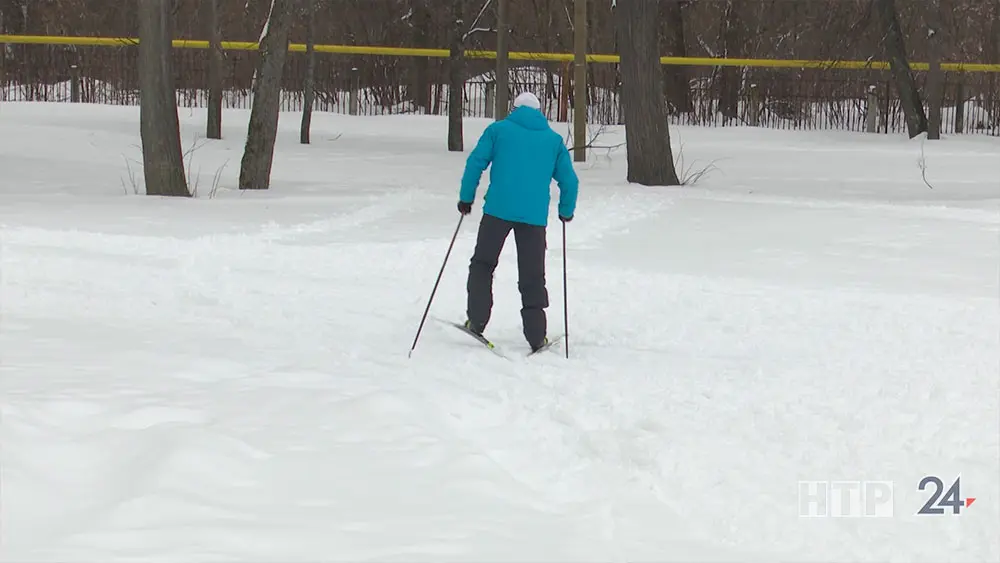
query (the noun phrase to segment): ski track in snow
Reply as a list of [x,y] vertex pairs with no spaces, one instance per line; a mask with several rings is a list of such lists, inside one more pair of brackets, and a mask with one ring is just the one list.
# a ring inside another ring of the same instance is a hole
[[[996,202],[960,209],[948,201],[892,203],[877,198],[836,201],[827,194],[745,194],[725,183],[658,193],[621,184],[625,165],[583,171],[580,211],[569,227],[570,360],[561,349],[523,359],[513,239],[507,242],[495,280],[495,311],[487,335],[512,356],[498,359],[458,332],[428,319],[413,359],[405,357],[451,235],[461,157],[447,156],[414,173],[409,157],[350,169],[368,186],[394,176],[396,189],[354,193],[341,177],[324,197],[298,196],[288,187],[336,175],[337,155],[324,155],[309,171],[289,140],[274,167],[283,191],[251,200],[240,195],[159,207],[142,198],[77,200],[60,194],[10,195],[0,216],[2,394],[2,559],[11,561],[224,560],[677,560],[988,560],[1000,557],[997,412],[1000,323]],[[798,480],[894,480],[893,519],[799,519]],[[430,315],[462,320],[466,269],[475,237],[476,214],[466,219]],[[927,496],[916,484],[930,473],[949,483],[961,473],[964,495],[979,499],[959,517],[914,515]],[[555,220],[549,233],[550,334],[562,332],[561,233]],[[79,133],[72,121],[98,113],[137,137],[137,121],[123,109],[56,109],[67,144]],[[363,121],[319,114],[316,137],[342,130],[366,139],[393,129],[392,121]],[[0,153],[29,149],[40,105],[7,104],[25,135],[17,144],[0,139]],[[759,176],[780,179],[765,159],[781,161],[782,137],[768,132],[756,152],[775,139],[775,155],[753,154]],[[826,175],[837,171],[837,158],[865,159],[830,140]],[[331,149],[364,161],[367,145]],[[711,141],[727,132],[686,130]],[[127,139],[98,137],[100,143],[128,145]],[[838,255],[836,273],[823,270]],[[199,115],[181,121],[199,128]]]

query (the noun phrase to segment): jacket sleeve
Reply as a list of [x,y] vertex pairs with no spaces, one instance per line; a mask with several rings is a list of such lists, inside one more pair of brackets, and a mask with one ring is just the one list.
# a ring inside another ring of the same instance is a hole
[[494,124],[490,124],[486,129],[467,159],[461,181],[459,201],[469,203],[474,202],[477,189],[483,172],[492,161],[495,135]]
[[577,200],[579,181],[571,160],[568,150],[563,143],[560,136],[556,164],[553,176],[559,186],[560,192],[558,207],[558,212],[561,217],[570,217],[574,216]]

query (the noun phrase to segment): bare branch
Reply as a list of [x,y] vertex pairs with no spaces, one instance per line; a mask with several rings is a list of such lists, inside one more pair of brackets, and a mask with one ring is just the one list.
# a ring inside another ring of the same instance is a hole
[[465,42],[467,38],[476,33],[482,32],[495,33],[498,31],[494,28],[481,28],[477,27],[469,30],[462,36],[462,41]]
[[470,30],[464,34],[463,39],[467,37],[477,30],[482,31],[482,29],[477,28],[478,23],[489,7],[493,0],[485,0],[484,4],[476,17],[470,25]]

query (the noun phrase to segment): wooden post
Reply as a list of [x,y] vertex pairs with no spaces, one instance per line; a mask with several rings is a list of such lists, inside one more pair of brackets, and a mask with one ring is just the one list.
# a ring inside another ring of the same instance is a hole
[[574,162],[586,162],[586,131],[588,116],[587,83],[586,68],[587,28],[587,0],[575,0],[574,27],[574,123]]
[[867,90],[866,105],[866,117],[865,130],[869,133],[875,133],[877,126],[878,104],[877,87],[874,85],[869,85]]

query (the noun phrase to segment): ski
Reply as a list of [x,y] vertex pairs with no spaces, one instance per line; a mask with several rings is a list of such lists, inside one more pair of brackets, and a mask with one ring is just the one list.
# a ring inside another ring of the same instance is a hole
[[555,344],[561,341],[564,337],[564,335],[558,335],[552,339],[546,344],[537,350],[528,352],[527,356],[529,357],[549,349]]
[[500,357],[505,357],[490,340],[483,336],[475,333],[466,328],[464,324],[448,320],[444,320],[438,319],[452,326],[467,335],[473,338],[478,342],[483,345],[489,350]]
[[[464,324],[450,320],[432,316],[433,320],[450,326],[473,338],[479,343],[499,357],[509,359],[494,343],[484,336],[475,333],[467,329]],[[553,346],[561,342],[565,338],[565,334],[559,334],[553,338],[545,345],[535,351],[528,351],[524,357],[530,357],[550,349]]]

